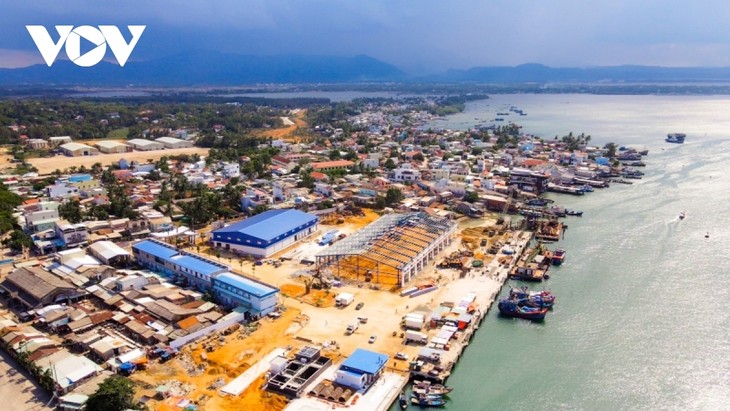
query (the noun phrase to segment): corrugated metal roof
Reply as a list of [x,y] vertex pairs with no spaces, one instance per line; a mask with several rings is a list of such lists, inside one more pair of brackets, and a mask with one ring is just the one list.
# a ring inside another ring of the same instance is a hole
[[138,249],[159,258],[168,259],[173,256],[178,254],[178,251],[173,248],[168,247],[156,242],[146,240],[135,244],[131,247]]
[[201,258],[197,258],[189,255],[176,255],[178,256],[171,257],[170,261],[180,266],[208,276],[212,275],[213,273],[221,271],[223,267],[208,262]]
[[293,209],[285,209],[281,210],[270,210],[223,228],[214,231],[214,234],[223,233],[230,233],[237,232],[266,241],[270,241],[288,232],[298,228],[317,219],[317,217],[301,211]]
[[216,282],[220,282],[245,291],[258,297],[262,297],[274,293],[278,291],[278,289],[251,280],[241,276],[226,272],[220,274],[215,278]]
[[358,348],[352,355],[345,360],[342,366],[354,370],[358,370],[370,374],[374,374],[384,367],[388,359],[387,355],[363,349]]

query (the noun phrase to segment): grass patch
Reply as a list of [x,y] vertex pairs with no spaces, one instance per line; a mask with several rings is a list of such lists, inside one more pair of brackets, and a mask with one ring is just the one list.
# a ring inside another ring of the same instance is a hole
[[108,133],[106,137],[110,139],[127,139],[129,133],[129,129],[127,128],[121,128],[119,129],[113,130]]

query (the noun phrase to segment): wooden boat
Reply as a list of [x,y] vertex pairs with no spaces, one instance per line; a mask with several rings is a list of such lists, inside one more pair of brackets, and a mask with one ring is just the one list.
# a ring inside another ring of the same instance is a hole
[[505,316],[512,317],[521,318],[536,321],[543,320],[549,308],[542,308],[525,306],[521,306],[515,301],[508,298],[504,298],[499,301],[498,306],[500,313]]
[[554,265],[558,266],[562,264],[564,260],[566,255],[566,251],[561,248],[557,248],[553,253],[551,259],[551,263]]
[[423,398],[411,397],[411,403],[418,406],[423,408],[430,407],[443,407],[447,402],[442,398],[433,398],[431,399],[427,398]]
[[517,288],[510,288],[510,298],[518,301],[518,305],[521,301],[525,305],[529,305],[535,307],[541,307],[550,308],[554,305],[556,298],[551,292],[543,290],[544,291],[530,291],[527,287]]

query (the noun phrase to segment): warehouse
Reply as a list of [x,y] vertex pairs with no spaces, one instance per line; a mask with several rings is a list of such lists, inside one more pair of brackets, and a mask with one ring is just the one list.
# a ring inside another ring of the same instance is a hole
[[60,146],[65,155],[74,157],[79,156],[88,156],[93,155],[99,153],[96,149],[87,145],[78,143],[70,142],[72,143],[67,143]]
[[164,149],[164,145],[161,143],[155,141],[142,139],[133,139],[127,141],[127,144],[131,146],[136,150],[141,151],[149,151],[160,150]]
[[177,138],[169,137],[161,137],[155,140],[155,141],[159,143],[163,144],[166,149],[171,149],[186,148],[193,147],[193,143],[189,141],[182,140]]
[[228,272],[217,274],[213,279],[213,290],[219,302],[226,307],[233,308],[240,306],[247,308],[254,316],[262,316],[274,311],[277,303],[279,290],[255,279],[245,277]]
[[101,153],[111,154],[118,153],[124,153],[128,151],[131,151],[131,147],[125,144],[113,141],[99,141],[95,145]]
[[131,246],[138,263],[142,266],[183,281],[202,290],[212,287],[212,278],[216,275],[231,270],[228,266],[198,255],[179,250],[172,246],[160,241],[150,239],[137,242]]
[[431,216],[425,213],[388,214],[345,239],[322,251],[316,255],[317,269],[326,269],[336,276],[389,285],[396,285],[402,287],[410,281],[443,251],[456,236],[457,224],[446,218]]
[[270,210],[220,229],[213,231],[212,240],[214,247],[230,250],[236,253],[252,255],[258,257],[267,257],[315,233],[318,228],[318,217],[293,209]]

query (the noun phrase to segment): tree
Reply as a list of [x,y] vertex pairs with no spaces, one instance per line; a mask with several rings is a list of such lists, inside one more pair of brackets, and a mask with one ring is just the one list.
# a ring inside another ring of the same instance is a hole
[[8,247],[17,252],[22,251],[23,247],[29,248],[32,246],[33,242],[30,236],[21,230],[15,229],[10,235],[10,236],[2,241],[3,245]]
[[124,376],[111,376],[102,382],[96,392],[90,396],[86,404],[86,411],[122,411],[128,409],[133,409],[134,405],[133,401],[134,389],[132,382]]
[[425,159],[423,154],[419,152],[420,153],[416,153],[418,154],[413,155],[412,159],[419,162],[423,162],[424,160]]
[[463,201],[471,203],[473,203],[479,200],[479,196],[478,193],[474,192],[467,192],[465,196],[463,197]]
[[385,202],[387,206],[393,206],[393,205],[398,203],[404,199],[404,195],[402,193],[399,189],[392,187],[394,188],[389,188],[386,193]]
[[384,165],[385,168],[389,170],[395,169],[396,167],[396,165],[392,158],[388,158]]
[[58,208],[59,216],[64,219],[68,220],[70,223],[74,224],[78,223],[82,221],[82,215],[79,201],[74,200],[70,200],[62,204]]
[[610,158],[614,158],[616,156],[617,146],[615,143],[611,142],[605,145],[604,148],[607,149],[606,157]]

